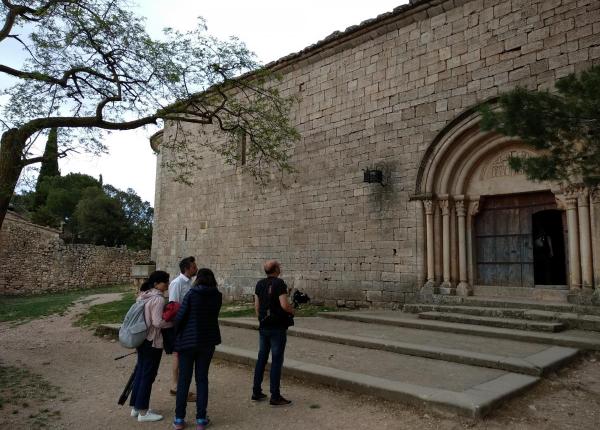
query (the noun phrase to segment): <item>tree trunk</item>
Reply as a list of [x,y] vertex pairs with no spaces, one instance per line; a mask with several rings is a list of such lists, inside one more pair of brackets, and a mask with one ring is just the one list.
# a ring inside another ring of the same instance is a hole
[[0,140],[0,230],[1,228],[17,183],[23,167],[22,161],[22,157],[26,142],[26,137],[16,129],[10,129],[3,134]]

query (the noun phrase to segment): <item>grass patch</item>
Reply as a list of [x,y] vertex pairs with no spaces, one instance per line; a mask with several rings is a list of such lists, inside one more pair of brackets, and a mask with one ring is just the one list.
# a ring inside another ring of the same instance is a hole
[[127,312],[136,299],[135,295],[130,289],[129,293],[124,294],[120,300],[92,306],[83,314],[78,318],[75,324],[82,327],[90,328],[94,328],[99,325],[103,324],[118,323],[122,322]]
[[253,304],[245,303],[229,304],[223,305],[220,311],[219,317],[224,318],[246,317],[255,315],[254,307]]
[[318,313],[325,312],[333,312],[337,309],[320,305],[315,305],[308,303],[310,304],[302,304],[296,311],[295,316],[300,317],[315,317]]
[[10,411],[10,415],[20,422],[19,428],[23,426],[23,420],[27,420],[29,425],[24,427],[35,428],[45,428],[54,421],[60,419],[60,411],[56,410],[52,410],[45,406],[45,402],[58,396],[61,392],[61,389],[51,384],[39,375],[33,373],[21,367],[5,366],[0,363],[0,410]]
[[0,296],[0,322],[15,321],[23,322],[55,314],[62,314],[77,300],[88,295],[97,294],[132,291],[132,287],[128,285],[118,285],[120,286],[103,287],[81,290],[77,290],[39,295],[14,297],[12,296]]
[[[245,303],[243,304],[234,304],[224,305],[221,310],[219,317],[224,318],[246,317],[255,316],[254,305]],[[323,312],[332,312],[337,309],[319,305],[303,304],[296,310],[295,317],[312,317],[317,316],[318,313]]]

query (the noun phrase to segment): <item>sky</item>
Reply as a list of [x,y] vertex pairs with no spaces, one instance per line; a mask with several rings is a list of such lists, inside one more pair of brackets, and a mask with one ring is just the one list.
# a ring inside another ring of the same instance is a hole
[[[278,0],[238,0],[218,1],[188,0],[136,0],[135,11],[147,19],[147,31],[154,36],[159,36],[163,28],[170,27],[184,31],[194,27],[200,15],[205,19],[210,33],[220,38],[238,37],[254,52],[262,63],[267,63],[302,49],[324,38],[335,31],[340,31],[404,4],[408,0],[307,0],[294,2]],[[73,154],[59,161],[61,173],[80,172],[97,177],[101,174],[104,182],[121,189],[133,188],[143,199],[153,203],[156,165],[156,159],[149,145],[148,138],[158,130],[156,127],[131,131],[121,131],[110,134],[105,141],[110,153],[99,157],[85,154]],[[17,63],[20,55],[17,49],[0,49],[0,56],[2,64],[13,65]],[[0,86],[7,83],[0,80]]]

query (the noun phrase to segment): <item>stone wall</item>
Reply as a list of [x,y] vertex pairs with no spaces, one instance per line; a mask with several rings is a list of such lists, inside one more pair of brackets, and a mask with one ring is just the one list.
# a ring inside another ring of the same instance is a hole
[[[171,174],[159,166],[171,156],[166,150],[159,154],[156,190],[156,212],[152,254],[158,266],[175,274],[179,258],[195,254],[199,265],[212,267],[230,298],[250,294],[266,257],[282,260],[284,280],[331,305],[396,307],[413,298],[425,279],[423,216],[421,203],[412,201],[420,161],[438,134],[461,113],[518,85],[534,89],[551,88],[558,78],[600,62],[600,0],[429,0],[419,1],[330,38],[271,65],[284,75],[279,87],[283,94],[301,97],[291,117],[303,137],[294,147],[291,161],[298,173],[274,177],[269,186],[259,187],[239,169],[225,166],[220,158],[199,148],[204,167],[191,178],[195,185],[191,188],[174,182]],[[385,186],[363,183],[363,169],[376,166],[384,171]],[[186,126],[197,133],[198,143],[219,144],[221,137],[205,128]],[[173,125],[166,124],[161,140],[176,138]]]
[[117,248],[80,244],[66,244],[59,238],[59,231],[29,223],[17,215],[8,212],[0,233],[0,295],[38,294],[46,292],[88,288],[106,285],[127,283],[131,282],[131,267],[134,262],[149,260],[149,251],[132,251],[122,247]]

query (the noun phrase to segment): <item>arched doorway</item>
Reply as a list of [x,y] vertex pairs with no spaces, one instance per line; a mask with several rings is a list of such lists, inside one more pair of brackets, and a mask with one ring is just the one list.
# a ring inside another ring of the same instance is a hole
[[562,216],[564,212],[556,209],[557,205],[554,195],[550,192],[541,192],[481,197],[480,210],[474,220],[475,272],[475,285],[522,287],[528,288],[553,286],[566,288],[566,274]]
[[[474,107],[458,117],[442,130],[427,149],[419,167],[413,200],[421,201],[423,211],[424,261],[425,287],[439,293],[469,295],[479,286],[487,285],[528,288],[566,288],[567,284],[573,290],[593,284],[592,276],[589,195],[585,188],[562,188],[560,184],[544,182],[533,182],[510,168],[508,161],[512,156],[528,157],[534,155],[533,151],[517,139],[483,131],[479,127],[480,116]],[[539,239],[539,248],[535,247],[535,239]]]

